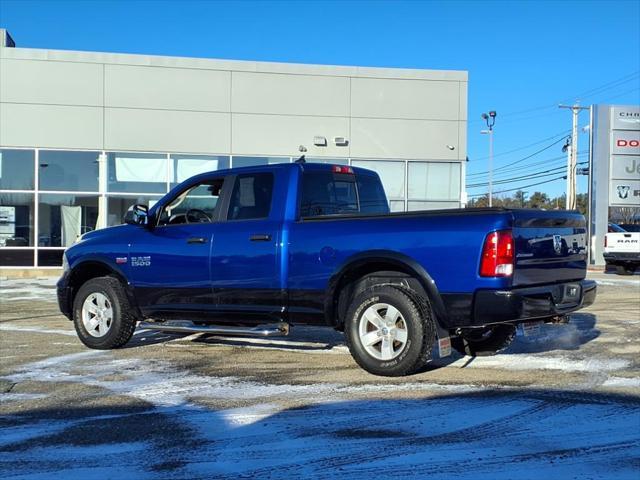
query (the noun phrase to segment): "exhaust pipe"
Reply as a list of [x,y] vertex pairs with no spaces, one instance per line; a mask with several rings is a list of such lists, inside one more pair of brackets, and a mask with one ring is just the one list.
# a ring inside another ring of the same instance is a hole
[[190,321],[177,321],[151,322],[143,321],[138,324],[138,329],[183,333],[205,333],[223,335],[266,337],[275,336],[285,336],[289,334],[289,324],[284,322],[272,324],[259,325],[251,327],[243,327],[212,325],[196,325]]

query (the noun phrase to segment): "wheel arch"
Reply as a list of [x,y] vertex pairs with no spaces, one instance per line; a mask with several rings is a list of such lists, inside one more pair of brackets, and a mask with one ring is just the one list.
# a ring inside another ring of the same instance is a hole
[[339,328],[344,322],[344,315],[346,311],[346,300],[359,291],[362,285],[367,285],[367,280],[375,283],[386,282],[394,284],[404,284],[428,300],[431,305],[438,326],[446,325],[446,310],[434,280],[429,274],[416,260],[402,253],[385,250],[376,250],[359,253],[347,259],[337,272],[330,278],[325,303],[325,309],[326,321],[331,325]]
[[71,312],[74,303],[76,294],[83,284],[92,279],[106,276],[110,276],[116,278],[120,282],[124,289],[131,306],[135,309],[136,313],[140,314],[131,288],[123,272],[119,269],[100,259],[86,259],[73,266],[68,275],[68,286],[70,290],[70,295],[68,301]]

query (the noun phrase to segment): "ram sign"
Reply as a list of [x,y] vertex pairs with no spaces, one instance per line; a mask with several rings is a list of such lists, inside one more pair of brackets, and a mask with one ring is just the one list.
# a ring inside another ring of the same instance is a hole
[[604,263],[602,256],[602,243],[609,219],[609,207],[636,207],[640,217],[640,106],[632,106],[594,105],[593,110],[592,153],[590,176],[591,188],[590,222],[591,244],[591,263],[600,265]]

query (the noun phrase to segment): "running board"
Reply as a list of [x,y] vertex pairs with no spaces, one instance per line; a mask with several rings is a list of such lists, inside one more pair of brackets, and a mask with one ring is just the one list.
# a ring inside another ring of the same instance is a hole
[[250,336],[260,337],[281,336],[285,336],[289,334],[289,324],[284,322],[246,327],[223,326],[217,325],[196,325],[190,321],[175,321],[153,322],[142,321],[138,325],[138,329],[155,330],[168,332],[189,333],[205,333],[223,335]]

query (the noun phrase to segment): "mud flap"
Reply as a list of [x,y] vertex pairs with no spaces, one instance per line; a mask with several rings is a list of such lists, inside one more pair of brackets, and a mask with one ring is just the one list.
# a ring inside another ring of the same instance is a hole
[[441,327],[436,320],[438,344],[438,357],[442,358],[450,356],[452,352],[451,339],[448,330]]

